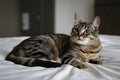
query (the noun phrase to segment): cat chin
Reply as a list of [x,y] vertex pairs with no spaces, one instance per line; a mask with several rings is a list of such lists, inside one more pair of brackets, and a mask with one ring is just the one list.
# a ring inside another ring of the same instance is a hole
[[86,39],[82,41],[83,40],[77,40],[77,44],[83,45],[87,45],[90,44],[90,40],[91,39],[87,38]]

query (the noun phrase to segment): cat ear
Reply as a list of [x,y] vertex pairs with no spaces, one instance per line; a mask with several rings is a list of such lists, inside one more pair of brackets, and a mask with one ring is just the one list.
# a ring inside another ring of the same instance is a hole
[[96,16],[93,21],[92,24],[92,25],[98,29],[100,25],[100,17],[98,16]]
[[74,25],[76,25],[82,22],[82,20],[78,17],[77,13],[74,13]]

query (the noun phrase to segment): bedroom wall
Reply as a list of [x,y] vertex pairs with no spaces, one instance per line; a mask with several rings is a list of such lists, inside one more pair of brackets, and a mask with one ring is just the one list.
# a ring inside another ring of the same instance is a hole
[[73,22],[74,18],[74,13],[76,12],[80,17],[83,21],[91,21],[93,19],[94,13],[94,0],[56,0],[55,11],[55,33],[63,33],[70,34],[72,26],[74,21]]
[[8,36],[15,36],[20,34],[19,25],[20,25],[19,18],[19,3],[18,5],[19,1],[20,0],[0,0],[0,37],[1,37],[5,36],[3,37]]
[[[94,13],[94,0],[55,0],[55,25],[54,23],[55,29],[55,33],[61,33],[70,34],[71,29],[74,21],[73,22],[74,18],[74,14],[75,12],[83,19],[81,20],[87,21],[91,21],[92,17],[93,19]],[[0,0],[0,37],[11,36],[16,36],[20,35],[20,9],[19,0]]]

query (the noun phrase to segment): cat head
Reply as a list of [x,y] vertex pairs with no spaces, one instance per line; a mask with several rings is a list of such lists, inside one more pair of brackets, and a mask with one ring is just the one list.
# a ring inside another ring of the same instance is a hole
[[98,16],[94,18],[95,19],[91,22],[93,23],[85,22],[81,22],[83,21],[76,16],[78,15],[75,15],[75,21],[73,29],[72,27],[71,36],[71,41],[74,43],[82,45],[87,45],[94,44],[94,42],[99,40],[98,37],[100,22],[100,18]]

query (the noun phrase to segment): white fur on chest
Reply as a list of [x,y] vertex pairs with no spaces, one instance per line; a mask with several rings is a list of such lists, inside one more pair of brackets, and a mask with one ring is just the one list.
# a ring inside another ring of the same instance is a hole
[[90,44],[90,40],[91,39],[87,38],[86,39],[82,41],[83,40],[77,40],[77,43],[82,45],[86,45]]

